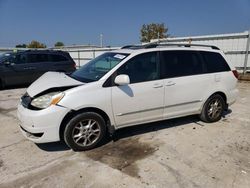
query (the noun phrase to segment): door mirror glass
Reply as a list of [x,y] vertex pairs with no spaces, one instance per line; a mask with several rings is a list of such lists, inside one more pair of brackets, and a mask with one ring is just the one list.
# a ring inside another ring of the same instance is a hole
[[128,75],[122,74],[120,75],[119,75],[116,77],[114,82],[116,82],[114,83],[120,86],[126,85],[130,84],[130,79]]

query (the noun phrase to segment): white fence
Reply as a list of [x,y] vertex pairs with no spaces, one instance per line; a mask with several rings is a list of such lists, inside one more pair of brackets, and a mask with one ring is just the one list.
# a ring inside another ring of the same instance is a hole
[[[223,50],[227,57],[229,61],[233,63],[233,64],[239,71],[243,72],[250,71],[250,59],[248,56],[249,52],[250,38],[250,32],[246,31],[247,32],[229,34],[215,35],[197,36],[183,37],[169,38],[167,39],[153,40],[150,42],[156,42],[179,43],[205,44],[218,46],[222,50]],[[121,48],[119,47],[106,48],[83,46],[72,46],[68,47],[64,47],[60,50],[68,51],[71,56],[79,67],[83,65],[92,59],[103,53]],[[17,50],[16,48],[0,48],[0,52],[10,51]],[[19,50],[24,50],[23,48]]]
[[111,48],[73,48],[75,49],[69,48],[63,48],[62,50],[69,52],[70,55],[76,63],[78,67],[79,67],[85,64],[92,59],[106,52],[108,52],[114,50],[119,49],[118,47],[115,47]]
[[250,38],[250,31],[245,31],[247,32],[229,34],[215,35],[198,36],[182,37],[163,39],[157,40],[153,40],[150,42],[157,42],[178,43],[185,43],[198,44],[202,44],[213,45],[218,47],[222,50],[223,50],[226,55],[228,60],[241,72],[245,72],[250,70],[250,59],[248,56],[249,52]]

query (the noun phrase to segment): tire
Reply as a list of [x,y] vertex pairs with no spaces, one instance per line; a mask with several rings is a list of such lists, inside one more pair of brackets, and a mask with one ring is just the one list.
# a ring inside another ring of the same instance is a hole
[[4,89],[4,85],[2,80],[0,78],[0,90]]
[[72,150],[77,151],[82,151],[91,149],[95,147],[102,142],[106,134],[106,124],[103,118],[99,114],[92,112],[86,112],[77,115],[72,118],[67,124],[64,131],[64,140],[65,142]]
[[205,103],[203,107],[202,111],[200,115],[200,119],[205,122],[210,123],[215,122],[220,120],[222,116],[226,106],[225,101],[221,95],[217,94],[213,95],[205,102]]

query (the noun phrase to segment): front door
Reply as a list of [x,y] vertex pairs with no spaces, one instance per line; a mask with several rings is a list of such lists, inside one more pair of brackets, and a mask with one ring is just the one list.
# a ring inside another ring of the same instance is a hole
[[164,89],[163,80],[160,79],[160,65],[158,56],[158,52],[150,52],[135,56],[123,65],[116,71],[116,75],[125,74],[129,76],[130,80],[130,84],[123,86],[114,86],[111,88],[111,92],[113,112],[115,119],[116,125],[121,127],[150,121],[161,120],[163,115]]

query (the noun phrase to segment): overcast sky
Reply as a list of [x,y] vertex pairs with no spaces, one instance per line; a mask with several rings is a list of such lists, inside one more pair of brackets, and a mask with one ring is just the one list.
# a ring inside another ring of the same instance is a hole
[[37,40],[49,46],[53,46],[56,41],[63,41],[66,45],[79,44],[100,44],[100,34],[103,33],[104,45],[118,46],[135,43],[139,43],[140,37],[140,29],[143,24],[155,22],[158,23],[164,23],[169,29],[169,34],[176,36],[187,36],[241,32],[245,31],[250,29],[250,0],[208,0],[206,1],[198,0],[102,0],[23,0],[0,0],[0,47],[13,47],[17,44],[24,43],[28,43],[32,40]]

